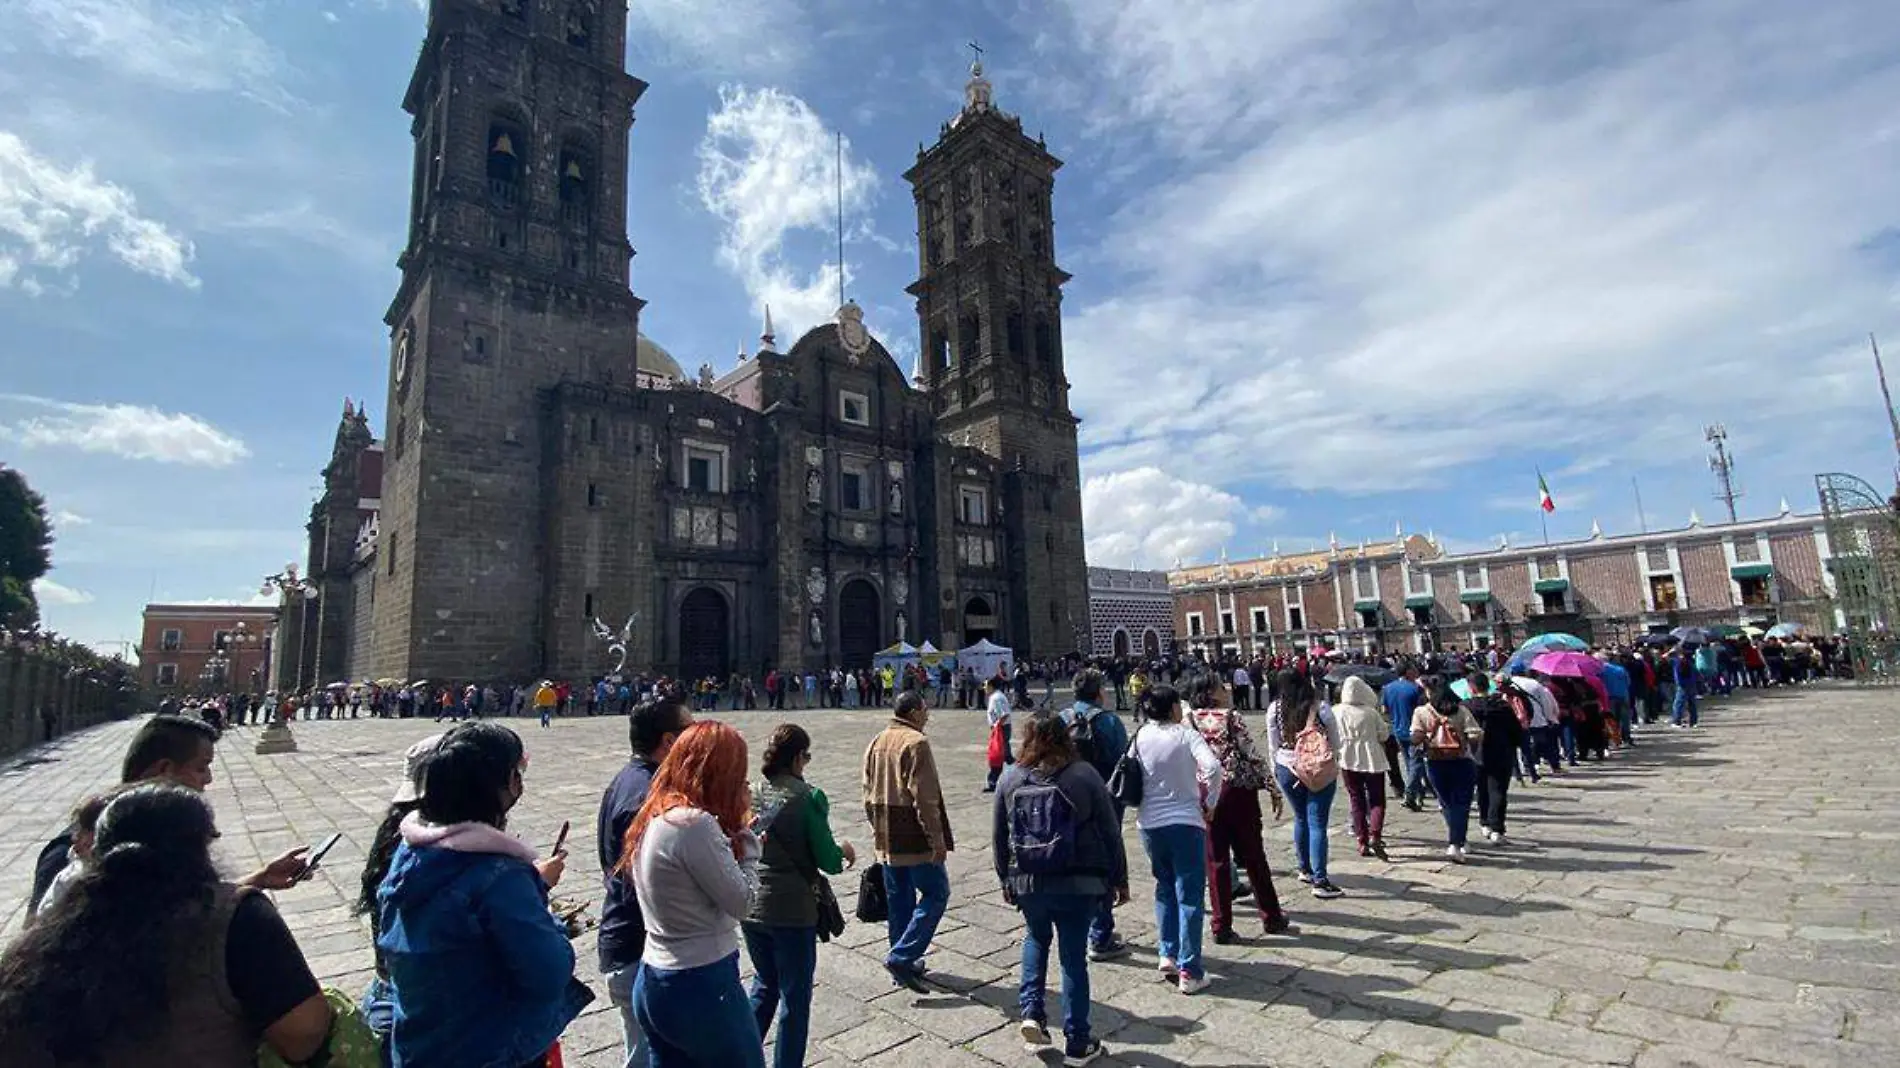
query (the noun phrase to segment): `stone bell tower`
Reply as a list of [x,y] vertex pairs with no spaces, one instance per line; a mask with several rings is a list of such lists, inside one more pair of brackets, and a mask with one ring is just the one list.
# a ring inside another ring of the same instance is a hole
[[377,676],[448,681],[519,680],[540,672],[543,660],[541,409],[544,391],[562,382],[633,384],[640,301],[630,292],[626,178],[633,107],[646,85],[623,71],[626,4],[596,0],[430,0],[427,34],[403,103],[415,141],[410,222],[400,287],[387,313],[391,350],[385,442],[387,468],[381,510],[370,661]]
[[964,105],[904,176],[912,184],[918,212],[920,278],[907,289],[916,299],[920,323],[921,377],[931,393],[939,434],[994,456],[1008,473],[1003,504],[1012,585],[1020,591],[1003,632],[1024,654],[1050,657],[1086,647],[1089,624],[1078,465],[1077,420],[1070,409],[1061,330],[1062,287],[1072,277],[1057,265],[1054,252],[1052,199],[1054,174],[1062,165],[1040,138],[1027,137],[1020,119],[995,106],[993,85],[974,63]]

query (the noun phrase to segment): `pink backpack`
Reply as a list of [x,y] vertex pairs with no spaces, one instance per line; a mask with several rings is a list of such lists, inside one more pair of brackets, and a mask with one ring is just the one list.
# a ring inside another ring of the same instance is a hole
[[1332,744],[1323,726],[1319,721],[1316,707],[1309,711],[1308,720],[1293,742],[1292,772],[1301,784],[1311,791],[1321,790],[1332,784],[1338,777],[1338,760]]

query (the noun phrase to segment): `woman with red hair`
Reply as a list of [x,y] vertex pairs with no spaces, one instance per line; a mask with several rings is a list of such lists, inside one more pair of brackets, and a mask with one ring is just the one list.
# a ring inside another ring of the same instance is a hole
[[738,928],[758,897],[760,842],[748,826],[750,818],[746,744],[738,732],[725,724],[705,721],[681,733],[656,772],[646,800],[627,831],[620,865],[634,883],[646,928],[645,948],[632,994],[636,1018],[648,1036],[654,1068],[765,1068],[759,1031],[739,975]]

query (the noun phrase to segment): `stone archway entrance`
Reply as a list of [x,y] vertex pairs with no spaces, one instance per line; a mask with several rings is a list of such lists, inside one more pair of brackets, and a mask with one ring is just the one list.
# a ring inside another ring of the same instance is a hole
[[965,603],[963,621],[963,639],[966,646],[985,640],[994,640],[997,622],[994,610],[989,601],[982,597],[972,597]]
[[711,587],[700,587],[689,593],[682,601],[679,609],[680,681],[688,684],[709,677],[725,681],[731,669],[730,607],[724,595]]
[[1149,629],[1144,633],[1143,646],[1145,655],[1151,659],[1161,657],[1161,647],[1158,633],[1154,629]]
[[1125,630],[1117,629],[1114,634],[1113,643],[1113,654],[1116,658],[1125,659],[1130,655],[1131,649],[1129,635]]
[[882,649],[883,625],[881,615],[881,600],[877,589],[867,580],[855,579],[846,583],[839,591],[838,610],[838,641],[842,666],[848,669],[869,668],[876,653]]

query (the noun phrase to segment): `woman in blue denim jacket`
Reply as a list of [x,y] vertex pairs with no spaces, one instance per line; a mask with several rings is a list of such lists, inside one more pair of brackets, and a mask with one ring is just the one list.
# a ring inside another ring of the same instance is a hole
[[523,793],[524,752],[518,735],[500,724],[480,720],[450,730],[424,763],[421,807],[401,824],[401,842],[378,894],[378,947],[395,993],[391,1062],[398,1068],[540,1068],[550,1048],[588,1000],[585,987],[573,981],[575,954],[564,930],[548,909],[548,893],[564,869],[564,853],[539,862],[530,847],[503,832],[507,814]]

